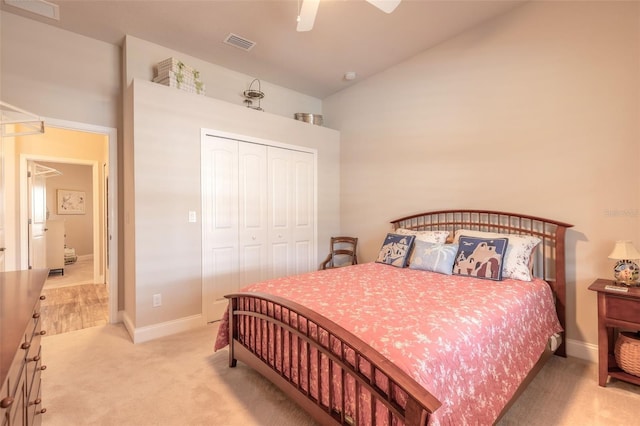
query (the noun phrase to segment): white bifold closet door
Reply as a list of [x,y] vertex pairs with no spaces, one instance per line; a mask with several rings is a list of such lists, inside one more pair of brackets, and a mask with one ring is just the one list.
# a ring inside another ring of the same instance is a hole
[[235,292],[245,285],[262,280],[306,272],[315,268],[314,252],[315,246],[315,185],[314,154],[295,150],[207,135],[202,141],[203,261],[203,309],[208,321],[219,320],[228,302],[223,295]]

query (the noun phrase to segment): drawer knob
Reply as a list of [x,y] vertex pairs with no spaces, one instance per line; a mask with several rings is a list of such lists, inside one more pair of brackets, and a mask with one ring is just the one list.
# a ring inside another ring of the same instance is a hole
[[45,371],[47,367],[46,365],[42,365],[40,368],[40,370],[44,371],[44,369]]
[[40,355],[36,355],[36,356],[32,358],[28,358],[27,361],[30,362],[37,362],[41,359]]
[[31,344],[30,342],[26,342],[21,345],[22,350],[23,349],[26,350],[30,348]]
[[46,296],[45,295],[41,295],[39,298],[41,299],[39,300],[45,300],[46,298]]
[[43,336],[47,333],[45,332],[47,331],[43,330],[38,333],[36,333],[40,335]]
[[40,317],[40,313],[38,312],[35,313],[31,316],[35,319],[39,318]]
[[40,403],[42,402],[40,398],[38,398],[32,402],[29,402],[29,406],[36,405],[42,404]]
[[40,410],[35,412],[36,416],[38,414],[42,414],[46,413],[47,410],[48,409],[44,408]]
[[0,401],[0,408],[7,408],[11,406],[14,401],[14,398],[10,397],[6,397],[1,400]]

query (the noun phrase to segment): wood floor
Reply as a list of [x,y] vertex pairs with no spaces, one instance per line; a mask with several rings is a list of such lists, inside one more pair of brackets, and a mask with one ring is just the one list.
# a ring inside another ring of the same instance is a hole
[[[85,269],[93,267],[80,262],[76,265],[71,265],[65,270],[64,283],[61,282],[61,277],[51,275],[44,287],[43,294],[46,298],[41,302],[41,311],[42,329],[46,331],[48,335],[60,334],[85,328],[108,324],[108,311],[109,301],[108,286],[104,284],[98,284],[86,283]],[[75,281],[79,285],[74,285]]]

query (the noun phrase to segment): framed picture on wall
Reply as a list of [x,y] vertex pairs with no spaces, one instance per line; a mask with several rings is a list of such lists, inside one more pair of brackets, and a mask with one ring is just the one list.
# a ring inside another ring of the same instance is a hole
[[63,215],[66,214],[70,215],[73,214],[85,214],[85,192],[81,191],[58,189],[57,192],[57,214]]

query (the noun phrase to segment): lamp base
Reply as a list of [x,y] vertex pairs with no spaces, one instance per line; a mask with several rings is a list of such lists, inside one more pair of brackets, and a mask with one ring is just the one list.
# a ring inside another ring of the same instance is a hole
[[640,276],[640,269],[636,263],[630,260],[619,260],[616,264],[614,268],[614,276],[617,284],[628,286],[636,286],[640,285],[638,280]]

